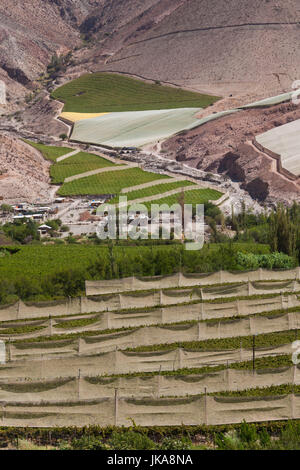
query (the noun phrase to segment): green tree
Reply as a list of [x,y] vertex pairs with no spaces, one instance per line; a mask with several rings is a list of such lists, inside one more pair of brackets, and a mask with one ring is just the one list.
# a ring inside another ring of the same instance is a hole
[[275,210],[271,214],[269,220],[269,241],[271,248],[273,252],[282,252],[287,254],[293,257],[296,255],[297,239],[297,233],[298,231],[291,214],[289,209],[284,207],[282,204],[279,204]]

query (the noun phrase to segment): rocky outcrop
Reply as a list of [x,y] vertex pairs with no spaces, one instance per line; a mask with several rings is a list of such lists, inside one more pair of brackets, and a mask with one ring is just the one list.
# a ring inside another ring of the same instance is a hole
[[245,172],[243,168],[240,166],[238,161],[240,157],[239,155],[232,152],[228,152],[225,156],[220,162],[219,164],[218,171],[220,173],[224,173],[230,177],[232,181],[239,182],[244,182],[245,180]]
[[256,178],[250,182],[242,187],[244,189],[246,189],[254,200],[256,200],[260,202],[262,202],[266,201],[266,200],[269,195],[269,184],[261,179],[260,178]]

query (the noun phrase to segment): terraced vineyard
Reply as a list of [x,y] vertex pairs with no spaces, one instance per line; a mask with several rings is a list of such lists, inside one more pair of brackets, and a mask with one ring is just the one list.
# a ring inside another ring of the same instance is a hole
[[[139,168],[115,163],[98,155],[63,147],[48,146],[26,141],[42,153],[45,158],[50,159],[53,163],[50,168],[50,174],[53,184],[61,184],[58,195],[65,196],[106,195],[106,194],[115,195],[111,202],[116,204],[121,192],[128,189],[126,195],[129,201],[137,200],[142,203],[144,198],[152,198],[154,203],[173,205],[177,203],[181,187],[185,188],[189,186],[195,186],[195,190],[188,191],[185,195],[185,204],[199,204],[218,199],[222,196],[221,192],[211,189],[197,189],[196,184],[186,180],[179,181],[165,175],[143,171]],[[173,190],[176,194],[163,197],[163,195]],[[119,171],[105,171],[111,167],[115,170],[119,165]],[[160,180],[164,180],[162,184],[158,184]],[[150,208],[150,202],[146,205]],[[157,194],[158,200],[154,198]],[[94,172],[97,174],[88,174]]]
[[[173,182],[170,180],[171,182],[158,185],[154,185],[147,188],[127,192],[123,195],[127,197],[128,201],[131,201],[137,199],[158,195],[163,195],[163,193],[167,192],[174,189],[181,188],[194,185],[192,182],[184,180],[182,181],[177,181]],[[118,197],[111,199],[110,202],[114,204],[118,203]]]
[[[92,424],[130,426],[132,418],[136,424],[146,426],[167,425],[212,425],[238,423],[244,420],[251,422],[283,420],[299,418],[300,369],[292,363],[292,342],[297,338],[300,325],[299,268],[281,272],[259,271],[239,274],[223,273],[177,277],[187,284],[184,290],[164,289],[164,285],[172,285],[177,276],[135,280],[149,285],[148,290],[140,291],[130,288],[128,292],[119,293],[117,282],[101,281],[108,295],[91,295],[64,303],[33,304],[12,306],[1,310],[0,336],[2,340],[10,339],[6,346],[7,364],[0,366],[0,396],[2,403],[2,426],[59,426]],[[223,284],[214,282],[222,278],[239,278],[239,282]],[[160,291],[153,290],[154,283],[161,283]]]
[[108,167],[116,165],[114,163],[104,158],[97,155],[84,152],[80,152],[70,157],[65,160],[56,163],[50,167],[50,173],[53,183],[63,183],[66,178],[86,172]]
[[109,148],[140,147],[158,140],[165,139],[178,132],[198,126],[198,113],[205,107],[209,106],[219,99],[218,97],[205,95],[170,86],[164,86],[160,84],[131,78],[117,74],[100,72],[84,75],[58,88],[52,94],[52,98],[65,102],[64,111],[59,118],[73,121],[72,139],[76,142],[99,144]]
[[188,91],[158,84],[151,84],[135,79],[130,78],[116,74],[102,73],[84,75],[75,80],[60,87],[52,93],[52,97],[65,103],[64,112],[93,113],[168,109],[191,107],[205,107],[218,100],[219,98]]
[[32,142],[34,141],[25,140],[25,142],[41,152],[45,159],[50,160],[54,162],[56,162],[57,158],[58,158],[72,152],[72,148],[65,147],[47,146],[43,144]]
[[[222,193],[213,189],[208,188],[204,189],[197,189],[185,192],[184,195],[184,204],[192,204],[194,205],[199,204],[203,204],[211,200],[218,200],[222,195]],[[161,205],[163,204],[172,205],[178,203],[178,193],[170,196],[160,198],[150,203],[148,202],[144,203],[149,210],[151,209],[151,204],[157,204]]]
[[62,196],[85,195],[92,194],[90,195],[105,194],[118,194],[124,188],[153,181],[160,179],[166,179],[165,175],[155,174],[156,173],[145,172],[138,168],[129,168],[121,171],[113,172],[107,172],[104,174],[98,174],[66,183],[59,189],[58,193]]

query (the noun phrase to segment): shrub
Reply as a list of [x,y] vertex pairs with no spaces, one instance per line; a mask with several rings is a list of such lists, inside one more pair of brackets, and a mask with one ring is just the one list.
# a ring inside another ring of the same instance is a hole
[[153,450],[156,448],[156,444],[146,435],[136,431],[130,430],[125,430],[120,432],[114,431],[109,441],[110,447],[115,450]]
[[293,258],[283,253],[276,252],[271,254],[264,254],[258,255],[250,253],[244,254],[246,253],[238,252],[236,256],[237,261],[238,265],[247,270],[254,270],[258,268],[275,269],[287,269],[292,268],[295,264]]
[[258,432],[255,424],[250,424],[243,421],[239,429],[230,431],[225,434],[216,435],[215,442],[219,450],[254,450],[265,449],[269,447],[271,442],[270,436],[264,431]]
[[159,446],[160,451],[161,450],[190,450],[192,447],[192,441],[187,437],[178,438],[166,437],[161,443]]
[[94,436],[82,436],[81,438],[72,440],[71,447],[72,450],[107,450],[108,446],[99,438]]

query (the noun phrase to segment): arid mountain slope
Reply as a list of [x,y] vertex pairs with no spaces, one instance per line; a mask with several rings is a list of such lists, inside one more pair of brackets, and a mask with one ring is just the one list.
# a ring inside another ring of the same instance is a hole
[[54,190],[50,185],[49,171],[50,163],[45,160],[40,153],[33,148],[22,141],[5,135],[0,135],[0,196],[4,201],[9,203],[22,200],[33,201],[39,198],[48,200],[50,192]]
[[30,86],[30,81],[36,79],[45,68],[54,52],[63,53],[81,44],[80,34],[91,41],[89,47],[81,49],[75,54],[77,64],[70,72],[69,77],[90,70],[109,70],[125,72],[222,95],[230,94],[257,97],[290,89],[292,82],[300,77],[300,15],[299,0],[142,0],[30,0],[2,0],[0,6],[0,77],[8,82],[13,94],[19,92],[22,85]]
[[[300,77],[300,9],[298,0],[165,0],[144,2],[149,8],[132,19],[126,16],[127,22],[123,25],[117,18],[117,11],[122,10],[123,5],[133,3],[128,1],[117,0],[112,3],[120,5],[119,10],[110,9],[107,19],[103,8],[99,15],[102,31],[107,31],[112,25],[114,29],[103,43],[84,53],[84,57],[94,63],[94,68],[127,72],[212,92],[216,94],[230,93],[246,95],[249,91],[254,96],[260,96],[285,89],[290,89],[292,82]],[[106,54],[105,65],[102,57]]]
[[22,95],[25,91],[23,87],[31,88],[32,83],[45,69],[53,53],[63,54],[81,43],[79,31],[79,26],[91,10],[102,2],[95,0],[1,0],[0,5],[0,78],[7,83],[9,94],[13,101],[14,95]]

